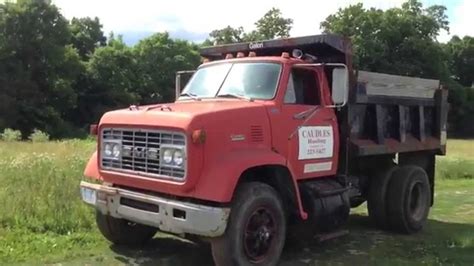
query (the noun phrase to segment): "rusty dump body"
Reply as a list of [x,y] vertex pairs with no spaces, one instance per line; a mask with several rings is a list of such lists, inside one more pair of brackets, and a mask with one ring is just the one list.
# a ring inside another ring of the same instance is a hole
[[260,42],[234,44],[210,47],[201,49],[201,56],[210,60],[223,59],[228,54],[236,56],[238,52],[248,53],[252,51],[258,56],[280,55],[284,52],[292,53],[293,49],[299,49],[303,52],[316,56],[316,63],[341,63],[347,65],[350,74],[349,99],[347,105],[339,109],[337,114],[340,128],[340,140],[341,146],[340,163],[340,171],[347,173],[356,158],[369,156],[389,154],[419,152],[427,151],[444,156],[446,148],[446,126],[448,106],[447,101],[447,90],[442,89],[438,80],[425,79],[354,70],[352,64],[353,50],[349,39],[333,34],[324,34],[303,37],[279,39]]

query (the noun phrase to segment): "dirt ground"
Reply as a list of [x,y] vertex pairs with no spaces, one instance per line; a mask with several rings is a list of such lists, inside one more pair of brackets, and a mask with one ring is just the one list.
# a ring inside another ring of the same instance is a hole
[[[283,253],[280,265],[391,265],[407,264],[418,265],[422,264],[437,265],[441,264],[472,265],[474,261],[474,224],[451,223],[430,219],[424,231],[417,234],[408,236],[389,233],[373,229],[367,216],[359,213],[351,216],[347,229],[349,234],[323,242],[313,238],[298,241],[292,240],[288,241]],[[65,265],[169,265],[175,266],[186,265],[213,265],[210,246],[206,244],[199,244],[171,237],[160,237],[154,239],[145,247],[141,249],[135,249],[123,248],[111,245],[102,254],[61,263]]]

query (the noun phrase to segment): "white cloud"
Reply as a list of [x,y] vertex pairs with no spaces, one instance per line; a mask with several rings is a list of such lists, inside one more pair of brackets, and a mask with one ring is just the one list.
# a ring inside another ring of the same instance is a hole
[[452,36],[457,35],[461,37],[467,35],[474,36],[474,17],[471,13],[474,9],[474,1],[470,0],[462,0],[454,9],[453,15],[450,19],[451,23],[450,24],[450,34],[444,32],[439,36],[438,40],[442,42],[446,42],[450,40]]

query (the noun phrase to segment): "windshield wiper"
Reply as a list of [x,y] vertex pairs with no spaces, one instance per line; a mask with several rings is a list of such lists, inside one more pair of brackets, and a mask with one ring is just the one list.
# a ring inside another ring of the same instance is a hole
[[227,93],[223,94],[220,94],[215,97],[235,98],[242,99],[244,100],[253,101],[253,99],[249,97],[245,97],[247,96],[231,93]]
[[188,97],[194,100],[201,100],[196,94],[188,92],[186,92],[179,95],[181,96],[179,97],[183,96]]

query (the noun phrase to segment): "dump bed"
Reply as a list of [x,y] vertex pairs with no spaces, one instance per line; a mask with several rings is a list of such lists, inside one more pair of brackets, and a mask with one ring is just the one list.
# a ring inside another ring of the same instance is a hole
[[438,80],[424,79],[418,78],[361,71],[354,71],[356,81],[353,87],[347,112],[350,144],[352,155],[362,156],[403,152],[410,152],[428,150],[441,154],[445,154],[446,134],[447,99],[447,91],[442,89]]
[[338,110],[338,118],[341,134],[341,156],[348,158],[385,154],[392,154],[402,152],[430,151],[440,154],[445,154],[446,134],[447,102],[447,91],[442,89],[438,80],[425,79],[362,71],[356,71],[352,69],[352,47],[349,39],[333,34],[323,34],[303,37],[279,39],[259,42],[223,45],[203,48],[200,52],[202,56],[211,60],[222,59],[228,54],[236,55],[239,51],[248,54],[251,50],[259,56],[279,56],[284,52],[291,53],[295,49],[299,49],[306,53],[311,54],[317,57],[316,63],[342,63],[347,65],[350,75],[349,101],[346,106]]

